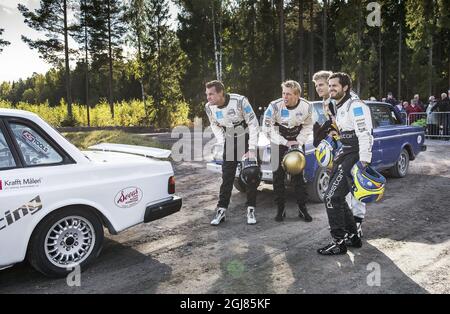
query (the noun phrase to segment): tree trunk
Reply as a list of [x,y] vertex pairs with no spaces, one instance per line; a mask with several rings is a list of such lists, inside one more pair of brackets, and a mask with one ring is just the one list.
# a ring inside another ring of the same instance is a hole
[[215,62],[216,74],[216,79],[220,81],[221,80],[220,76],[219,63],[219,57],[218,44],[217,40],[215,22],[215,18],[214,1],[210,2],[212,3],[211,10],[212,8],[212,21],[213,31],[214,51]]
[[68,118],[71,120],[73,116],[72,111],[72,106],[71,85],[70,70],[69,57],[68,34],[68,30],[67,7],[67,0],[63,0],[64,22],[64,36],[65,48],[64,46],[65,54],[65,72],[66,90]]
[[220,80],[224,79],[223,78],[222,61],[223,48],[222,50],[222,11],[221,0],[219,2],[219,31],[218,35],[219,39],[219,66]]
[[303,92],[304,86],[303,87],[304,81],[304,35],[303,18],[304,4],[304,0],[299,0],[299,6],[298,25],[299,47],[299,82],[302,88],[302,92]]
[[[313,18],[314,0],[310,0],[310,20],[311,26],[310,24],[309,45],[309,78],[313,77],[314,71],[314,29]],[[314,87],[313,83],[311,79],[308,79],[308,99],[310,100],[314,100],[315,98]]]
[[322,67],[325,71],[327,68],[327,14],[328,4],[328,0],[324,0],[323,17],[323,46],[322,63]]
[[280,33],[280,63],[281,77],[281,81],[285,81],[285,47],[284,36],[285,32],[284,15],[284,0],[279,0],[279,19],[280,27],[279,25]]
[[108,27],[108,48],[109,70],[109,80],[108,84],[109,88],[109,95],[108,99],[109,101],[111,114],[113,119],[114,119],[114,114],[113,93],[112,87],[113,77],[113,64],[112,57],[113,59],[112,52],[112,45],[111,24],[110,5],[110,1],[108,0],[107,3],[107,7],[108,13],[107,11]]
[[88,45],[87,24],[87,17],[86,10],[87,12],[86,4],[86,0],[84,0],[84,6],[85,4],[83,15],[84,13],[84,31],[85,53],[85,101],[87,112],[87,125],[90,126],[90,115],[89,96],[89,70],[88,49]]
[[433,95],[433,38],[434,37],[430,36],[430,43],[428,61],[428,70],[429,74],[428,91],[428,95]]
[[398,64],[398,82],[397,99],[402,99],[401,94],[401,84],[402,56],[402,32],[402,22],[400,19],[399,24],[399,44],[398,48],[399,50],[398,55],[399,53]]
[[378,48],[379,66],[379,71],[378,75],[379,83],[379,99],[381,100],[382,96],[383,97],[382,78],[382,38],[381,27],[379,27],[379,43]]
[[[161,75],[162,70],[161,55],[161,33],[160,35],[161,27],[161,22],[159,18],[160,17],[157,17],[158,19],[156,36],[157,48],[157,83],[156,94],[155,105],[157,109],[156,111],[160,114],[155,117],[156,118],[161,119],[161,113],[164,109],[161,105],[162,93],[161,80],[162,82]],[[159,123],[161,121],[158,121],[158,125]]]
[[[362,48],[361,50],[362,44],[362,20],[361,13],[359,13],[357,17],[358,17],[358,29],[357,33],[358,47],[356,48],[357,53],[357,57],[356,80],[356,93],[357,93],[359,97],[361,93],[361,80],[362,72],[361,68],[362,58],[361,54]],[[362,6],[358,5],[357,10],[359,11],[357,12],[362,12]]]
[[[141,95],[144,107],[146,118],[148,118],[148,110],[146,104],[146,97],[144,88],[143,75],[142,73],[138,73],[140,77],[139,81],[141,89]],[[138,53],[139,71],[141,72],[142,68],[142,59],[141,40],[141,34],[139,29],[138,32],[137,36],[138,44]]]

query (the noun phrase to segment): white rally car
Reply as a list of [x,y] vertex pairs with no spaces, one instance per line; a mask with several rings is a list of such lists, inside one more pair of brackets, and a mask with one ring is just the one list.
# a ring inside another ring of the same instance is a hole
[[6,268],[27,258],[33,267],[49,276],[64,276],[76,265],[80,265],[82,271],[100,252],[104,236],[103,225],[113,234],[140,223],[153,221],[179,211],[183,201],[175,195],[175,184],[173,168],[170,162],[166,160],[170,155],[171,151],[154,148],[115,144],[102,144],[90,147],[90,151],[80,151],[47,123],[33,113],[18,110],[0,109],[0,269]]

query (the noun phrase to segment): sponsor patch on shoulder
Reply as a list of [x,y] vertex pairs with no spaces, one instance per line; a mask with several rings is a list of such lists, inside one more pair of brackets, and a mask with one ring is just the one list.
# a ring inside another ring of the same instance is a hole
[[265,115],[266,117],[270,117],[271,119],[272,115],[272,111],[273,110],[269,109],[267,111],[266,109]]
[[353,112],[355,117],[362,116],[363,116],[363,111],[362,107],[357,107],[353,109]]
[[289,117],[289,111],[286,109],[282,109],[281,112],[281,117],[286,118],[284,117]]
[[219,119],[223,119],[223,115],[222,111],[217,111],[216,114],[216,118]]
[[248,105],[244,108],[245,113],[249,114],[250,113],[252,112],[252,108]]

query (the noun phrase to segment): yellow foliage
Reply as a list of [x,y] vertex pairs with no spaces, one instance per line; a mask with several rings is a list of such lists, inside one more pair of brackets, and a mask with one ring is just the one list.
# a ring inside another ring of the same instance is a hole
[[[112,118],[109,104],[105,101],[101,102],[94,107],[90,109],[90,125],[99,127],[108,126],[123,126],[127,127],[136,126],[149,126],[149,121],[153,121],[155,113],[152,100],[149,98],[146,102],[148,116],[147,117],[143,102],[139,100],[125,101],[114,104],[115,115],[113,120]],[[24,102],[18,103],[15,107],[8,101],[0,100],[0,108],[11,108],[24,110],[33,112],[37,114],[43,119],[55,127],[60,127],[62,122],[67,116],[67,106],[63,99],[58,106],[52,107],[47,103],[41,104],[32,104]],[[169,121],[158,121],[157,126],[173,127],[179,125],[189,125],[190,121],[188,117],[189,113],[189,105],[184,102],[179,102],[173,106],[168,118]],[[87,109],[85,105],[73,104],[72,109],[74,120],[78,126],[87,126]]]

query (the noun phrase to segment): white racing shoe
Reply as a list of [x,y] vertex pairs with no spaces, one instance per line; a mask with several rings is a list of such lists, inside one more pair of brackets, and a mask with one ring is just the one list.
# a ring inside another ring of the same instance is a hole
[[223,221],[225,221],[225,214],[226,208],[218,208],[216,212],[216,214],[214,218],[211,222],[211,225],[217,226],[218,225]]
[[252,224],[256,224],[255,211],[254,213],[255,209],[254,207],[248,207],[247,212],[247,224],[252,225]]

